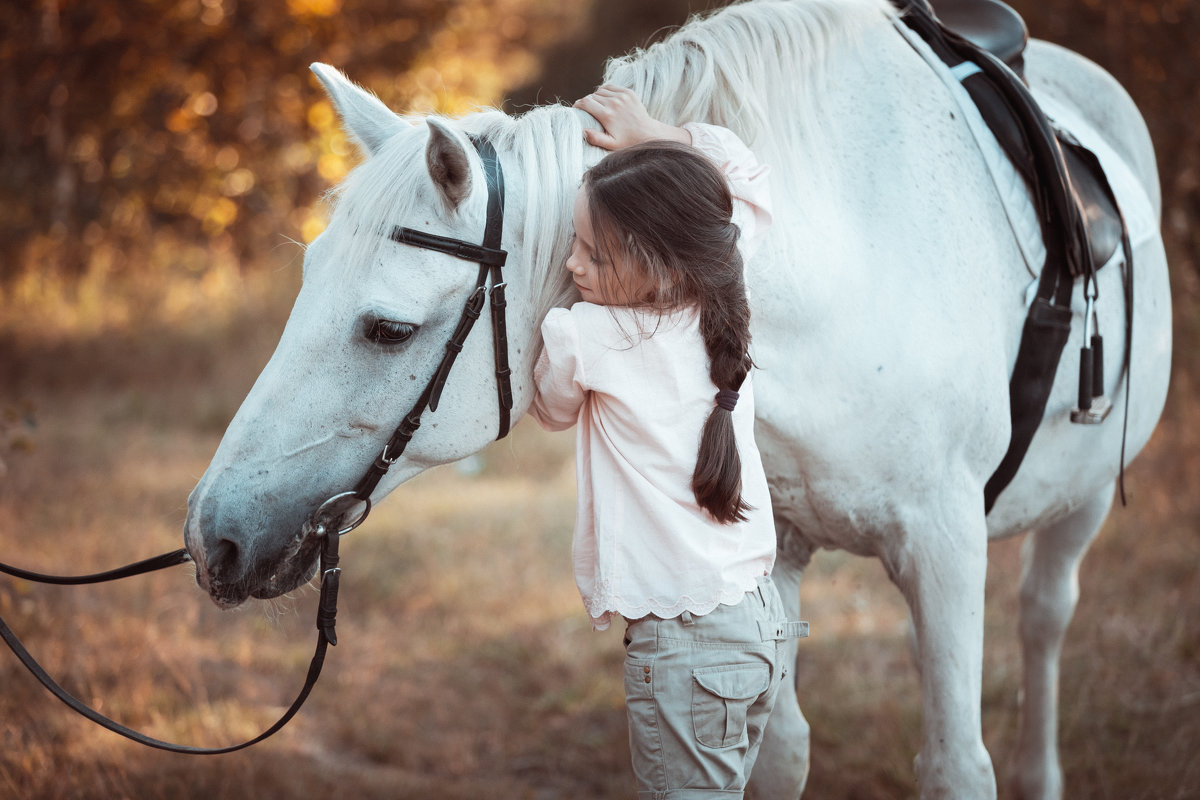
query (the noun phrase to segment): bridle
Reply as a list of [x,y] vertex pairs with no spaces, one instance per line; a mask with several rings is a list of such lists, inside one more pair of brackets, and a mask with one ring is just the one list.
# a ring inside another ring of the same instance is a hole
[[[303,686],[295,700],[274,725],[250,741],[226,747],[204,748],[170,743],[135,731],[102,715],[63,689],[35,660],[1,616],[0,636],[23,664],[43,686],[73,710],[105,728],[146,746],[178,753],[205,755],[229,753],[249,747],[277,733],[295,716],[311,692],[321,672],[328,646],[337,644],[335,628],[340,573],[338,547],[341,536],[360,526],[371,510],[370,496],[388,470],[401,456],[420,425],[424,410],[435,411],[450,371],[476,321],[481,315],[486,293],[490,299],[499,424],[498,440],[510,431],[513,400],[507,343],[505,287],[502,272],[508,253],[500,248],[504,214],[504,182],[502,168],[493,146],[485,138],[472,136],[471,140],[483,165],[488,193],[485,228],[482,245],[398,226],[393,229],[389,238],[395,242],[438,252],[479,264],[478,278],[444,353],[428,384],[353,490],[334,495],[319,505],[305,527],[309,535],[323,540],[319,565],[321,584],[317,615],[318,640]],[[80,585],[121,579],[187,563],[192,559],[186,549],[181,549],[102,573],[79,576],[56,576],[31,572],[0,562],[0,572],[25,580],[60,585]],[[345,517],[357,504],[362,506],[348,522]]]
[[488,191],[486,218],[482,245],[396,225],[389,237],[392,241],[441,253],[479,264],[475,287],[468,299],[456,327],[447,344],[441,360],[423,391],[353,490],[332,496],[319,507],[316,515],[344,516],[354,504],[362,504],[361,512],[337,530],[339,535],[348,533],[364,521],[371,508],[370,496],[382,478],[401,456],[421,423],[421,417],[425,410],[436,411],[444,386],[454,363],[475,323],[481,317],[485,294],[490,297],[495,373],[497,383],[499,428],[496,440],[504,438],[510,430],[513,400],[507,340],[505,288],[502,272],[508,252],[500,248],[504,213],[504,182],[503,171],[493,146],[485,138],[471,136],[471,140],[483,165]]

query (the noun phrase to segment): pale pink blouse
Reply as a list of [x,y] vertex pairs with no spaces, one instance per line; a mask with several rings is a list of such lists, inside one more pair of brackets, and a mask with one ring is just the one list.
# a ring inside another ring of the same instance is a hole
[[[715,387],[708,375],[708,360],[693,307],[662,315],[634,309],[581,302],[549,312],[542,326],[544,348],[535,367],[536,397],[530,412],[546,428],[558,431],[577,424],[576,461],[578,496],[573,549],[574,572],[583,601],[597,631],[607,628],[613,613],[632,620],[650,614],[669,619],[686,611],[701,616],[720,604],[737,604],[774,565],[776,542],[769,493],[754,436],[754,401],[751,375],[746,378],[732,416],[742,464],[742,493],[751,510],[745,522],[721,525],[697,505],[691,486],[701,429],[714,404]],[[694,146],[723,168],[734,198],[734,221],[740,228],[739,251],[748,260],[771,220],[767,170],[732,132],[712,125],[689,123]]]

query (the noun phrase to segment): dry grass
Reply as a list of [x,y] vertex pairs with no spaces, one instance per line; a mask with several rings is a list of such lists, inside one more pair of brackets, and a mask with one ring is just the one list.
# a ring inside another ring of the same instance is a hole
[[[582,614],[568,564],[573,495],[570,436],[548,436],[527,423],[485,453],[483,473],[469,478],[453,467],[432,471],[404,487],[344,543],[341,636],[309,705],[285,732],[248,752],[210,759],[148,751],[72,716],[26,676],[13,657],[0,656],[0,796],[28,798],[170,797],[615,798],[629,795],[618,632],[592,634]],[[203,469],[226,423],[272,348],[295,285],[278,274],[270,284],[245,284],[224,298],[225,310],[137,326],[45,324],[18,338],[12,324],[0,326],[0,411],[10,410],[0,441],[8,473],[0,482],[0,558],[38,569],[86,572],[179,546],[187,493]],[[1199,434],[1186,386],[1177,386],[1164,427],[1130,474],[1134,505],[1115,514],[1083,566],[1081,605],[1063,657],[1062,743],[1070,797],[1179,798],[1200,795],[1200,636],[1196,481]],[[313,591],[227,613],[213,608],[184,568],[113,586],[61,590],[0,579],[0,611],[56,676],[102,710],[155,735],[200,744],[223,744],[255,733],[274,719],[301,683],[312,645]],[[919,744],[921,715],[903,604],[876,562],[821,553],[806,578],[802,597],[815,634],[803,644],[797,680],[814,735],[810,798],[895,798],[915,795],[911,759]],[[1019,541],[994,545],[989,585],[983,729],[1001,777],[1014,745],[1019,664],[1015,635]]]

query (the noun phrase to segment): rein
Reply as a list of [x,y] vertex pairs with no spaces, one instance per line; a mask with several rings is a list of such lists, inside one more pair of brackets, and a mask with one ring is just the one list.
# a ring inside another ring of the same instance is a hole
[[[482,162],[487,181],[488,197],[483,243],[477,244],[398,226],[389,234],[392,241],[442,253],[480,264],[476,283],[439,364],[425,389],[353,490],[331,496],[318,507],[306,525],[309,535],[324,539],[320,560],[321,589],[316,618],[318,638],[304,684],[295,700],[275,724],[253,739],[229,747],[205,748],[176,744],[153,738],[107,718],[66,691],[35,660],[1,616],[0,636],[21,662],[46,689],[73,710],[106,729],[146,746],[177,753],[197,755],[225,754],[245,749],[272,736],[286,725],[301,708],[319,678],[328,646],[337,644],[335,629],[340,573],[338,549],[341,536],[361,525],[371,510],[370,495],[391,466],[399,459],[420,424],[425,409],[435,412],[450,371],[476,320],[481,316],[486,293],[490,299],[499,424],[498,440],[507,436],[511,426],[512,394],[507,342],[505,287],[502,272],[508,254],[501,247],[504,205],[504,183],[502,167],[491,143],[479,137],[470,137]],[[28,571],[0,562],[0,572],[23,580],[56,585],[84,585],[117,580],[191,562],[192,558],[184,548],[108,571],[82,576],[55,576]],[[346,522],[346,511],[355,504],[363,504],[359,515]]]
[[[171,752],[194,755],[213,755],[233,752],[247,748],[270,737],[284,727],[301,708],[316,683],[323,665],[328,644],[336,644],[336,637],[331,638],[333,618],[336,614],[337,581],[328,579],[340,573],[337,567],[339,535],[326,535],[321,557],[322,582],[318,614],[318,640],[303,687],[291,705],[272,726],[254,738],[239,744],[224,747],[204,748],[167,742],[136,731],[103,715],[69,693],[50,676],[33,657],[4,620],[0,616],[0,636],[30,673],[52,694],[73,710],[104,728],[146,746]],[[78,585],[99,583],[147,573],[192,561],[186,550],[181,549],[106,572],[81,576],[54,576],[31,572],[0,563],[0,572],[25,580],[56,585]]]

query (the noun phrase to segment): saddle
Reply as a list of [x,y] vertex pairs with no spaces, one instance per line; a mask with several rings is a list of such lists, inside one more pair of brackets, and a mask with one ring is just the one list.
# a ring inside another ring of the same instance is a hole
[[[1023,53],[1029,35],[1019,14],[999,0],[937,0],[936,13],[926,0],[891,0],[903,12],[901,18],[956,75],[1031,193],[1047,254],[1025,324],[1010,385],[1011,438],[1007,453],[985,487],[985,508],[989,513],[1000,493],[1013,479],[1043,418],[1072,319],[1070,303],[1076,281],[1083,280],[1086,301],[1084,346],[1081,350],[1078,407],[1071,412],[1072,423],[1100,424],[1112,408],[1104,395],[1103,342],[1094,324],[1095,273],[1113,259],[1119,245],[1124,256],[1125,350],[1123,370],[1128,378],[1132,323],[1132,250],[1118,203],[1096,156],[1046,117],[1028,90],[1023,77]],[[1122,502],[1124,455],[1124,441],[1121,458]],[[1128,390],[1125,413],[1128,420]]]
[[[999,0],[936,0],[936,18],[944,27],[1001,60],[1024,82],[1024,52],[1029,36],[1024,20],[1016,10]],[[1093,263],[1099,268],[1108,263],[1119,246],[1122,232],[1120,211],[1106,189],[1107,181],[1098,162],[1091,161],[1077,151],[1077,144],[1071,139],[1068,146],[1061,147],[1070,188],[1075,195],[1084,220]],[[996,95],[980,92],[971,94],[976,103],[987,105],[979,110],[995,133],[998,129],[1005,134],[1000,143],[1031,187],[1039,178],[1033,172],[1033,163],[1018,131],[1014,129],[1015,119],[1002,108],[995,106]],[[1061,140],[1066,133],[1055,128],[1055,133]]]

